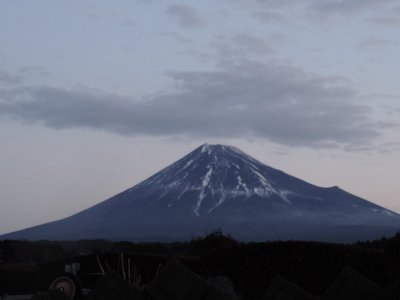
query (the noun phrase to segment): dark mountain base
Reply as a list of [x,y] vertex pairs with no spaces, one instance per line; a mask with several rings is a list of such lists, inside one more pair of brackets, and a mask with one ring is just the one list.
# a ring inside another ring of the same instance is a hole
[[[353,243],[359,241],[373,240],[392,236],[400,230],[400,226],[384,225],[344,225],[312,224],[308,222],[295,220],[289,221],[270,218],[271,222],[225,221],[211,219],[191,221],[189,226],[185,226],[185,220],[166,223],[162,226],[156,221],[151,220],[143,221],[139,220],[139,224],[135,226],[130,224],[96,223],[84,226],[79,223],[67,226],[50,223],[9,234],[3,235],[1,239],[25,239],[33,241],[46,240],[75,241],[89,238],[94,239],[102,239],[114,241],[124,240],[134,242],[161,242],[166,243],[188,241],[197,236],[203,236],[218,229],[230,235],[238,241],[249,242],[258,242],[280,240],[280,241],[291,240],[316,241],[339,243]],[[57,221],[56,223],[61,223],[64,221]]]

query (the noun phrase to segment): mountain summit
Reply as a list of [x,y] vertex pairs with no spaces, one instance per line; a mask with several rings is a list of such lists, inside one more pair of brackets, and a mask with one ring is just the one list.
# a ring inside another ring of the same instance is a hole
[[296,239],[332,241],[351,241],[376,238],[393,234],[400,229],[400,215],[341,190],[337,187],[321,188],[265,165],[232,146],[204,144],[181,159],[133,187],[71,217],[4,235],[0,238],[51,239],[61,240],[66,239],[101,238],[116,240],[123,239],[138,241],[165,241],[184,240],[197,235],[202,235],[218,228],[240,240]]

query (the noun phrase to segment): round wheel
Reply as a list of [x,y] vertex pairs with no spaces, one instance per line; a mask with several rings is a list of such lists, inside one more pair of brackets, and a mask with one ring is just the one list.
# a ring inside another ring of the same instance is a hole
[[73,299],[79,294],[80,288],[75,278],[72,276],[65,274],[67,275],[62,275],[55,278],[51,283],[49,289],[52,290],[59,290],[65,294],[68,298]]

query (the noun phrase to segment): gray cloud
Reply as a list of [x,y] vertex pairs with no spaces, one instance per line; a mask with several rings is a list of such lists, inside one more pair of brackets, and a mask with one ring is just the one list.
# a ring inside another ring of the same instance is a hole
[[[331,16],[347,16],[361,15],[370,18],[367,20],[386,25],[394,25],[398,24],[397,18],[399,6],[396,6],[398,0],[282,0],[278,1],[272,0],[225,0],[238,6],[242,9],[250,11],[254,17],[261,21],[271,24],[290,24],[294,16],[300,16],[299,13],[301,13],[303,18],[308,18],[311,16],[318,17],[317,22],[321,22],[325,18]],[[289,17],[292,11],[297,13]],[[376,15],[380,17],[375,18]],[[312,17],[310,20],[314,20]]]
[[[261,6],[275,9],[278,8],[284,7],[290,5],[290,6],[294,5],[303,4],[304,1],[298,0],[282,0],[278,1],[274,0],[227,0],[228,2],[245,5],[247,6],[251,5],[252,6]],[[307,2],[310,0],[304,0]]]
[[385,16],[381,16],[379,17],[367,18],[366,21],[372,23],[376,24],[381,25],[392,27],[396,27],[400,26],[400,18],[396,17]]
[[266,23],[279,23],[279,24],[287,22],[286,21],[286,19],[280,14],[276,12],[268,11],[259,11],[253,14],[253,15],[260,20]]
[[238,33],[229,37],[223,36],[219,36],[213,46],[216,48],[217,54],[222,60],[227,59],[242,59],[252,57],[264,56],[273,53],[272,47],[270,46],[269,42],[265,40],[248,33]]
[[374,8],[384,8],[387,4],[395,2],[395,0],[322,0],[324,1],[319,0],[315,0],[310,2],[309,6],[314,9],[322,13],[335,14],[342,14],[359,12],[365,9]]
[[[284,11],[284,9],[296,7],[305,9],[324,16],[331,15],[345,15],[363,13],[368,11],[375,15],[379,12],[387,13],[391,10],[394,14],[399,7],[392,7],[396,4],[397,0],[282,0],[278,1],[272,0],[227,0],[230,2],[240,4],[244,7],[257,10],[254,16],[261,20],[269,22],[279,22],[284,21],[279,13]],[[266,9],[268,11],[259,13],[260,9]],[[271,9],[276,11],[274,12],[270,12]]]
[[324,13],[341,13],[339,14],[358,12],[370,8],[377,8],[381,9],[392,3],[396,4],[397,0],[283,0],[279,1],[273,0],[227,0],[230,2],[244,5],[248,7],[263,7],[269,9],[279,9],[284,8],[290,6],[290,7],[297,6],[304,7]]
[[47,76],[49,76],[48,72],[41,67],[39,66],[27,66],[17,70],[14,74],[5,71],[0,69],[0,90],[2,87],[7,88],[11,86],[19,86],[26,82],[28,80],[32,78],[38,79],[43,78]]
[[193,28],[198,27],[204,24],[204,20],[200,17],[197,11],[194,7],[188,5],[182,4],[174,4],[167,7],[166,12],[168,15],[177,19],[180,26],[184,28]]
[[138,22],[131,20],[125,20],[121,22],[121,25],[125,27],[134,27],[138,25]]
[[171,38],[180,43],[185,44],[189,44],[193,42],[193,39],[191,38],[186,37],[186,36],[181,34],[177,32],[171,32],[163,31],[159,33],[160,36],[167,37]]
[[357,44],[357,47],[361,49],[379,48],[387,46],[395,46],[399,44],[398,42],[391,40],[374,37],[370,37],[372,38],[368,38],[364,39]]
[[236,44],[236,46],[245,48],[247,50],[258,52],[263,52],[267,51],[267,52],[271,51],[269,46],[267,42],[264,40],[250,34],[244,33],[238,33],[232,37],[232,41]]
[[133,3],[147,4],[151,4],[160,2],[160,0],[132,0]]
[[11,84],[17,84],[21,82],[22,81],[22,77],[21,74],[18,74],[14,75],[4,71],[0,70],[0,87],[3,85],[7,86]]
[[369,108],[355,103],[356,92],[343,84],[339,78],[326,78],[308,74],[294,67],[248,61],[234,62],[226,61],[219,70],[206,72],[173,72],[169,74],[178,92],[160,95],[145,101],[136,101],[112,95],[107,96],[73,90],[44,87],[20,87],[0,90],[0,116],[9,117],[26,122],[37,122],[53,128],[94,128],[126,135],[136,134],[174,136],[262,138],[285,145],[314,147],[333,146],[368,145],[371,140],[379,136],[380,125],[369,120]]

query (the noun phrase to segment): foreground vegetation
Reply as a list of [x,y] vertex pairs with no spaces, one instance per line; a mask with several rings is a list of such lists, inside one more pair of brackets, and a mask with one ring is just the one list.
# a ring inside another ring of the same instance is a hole
[[1,263],[0,268],[0,289],[11,294],[29,293],[47,289],[50,279],[64,271],[64,265],[76,262],[80,263],[83,283],[89,287],[95,283],[96,277],[84,276],[100,272],[99,260],[103,266],[118,273],[121,269],[121,256],[140,277],[136,284],[142,286],[150,282],[159,268],[172,258],[178,259],[183,265],[204,278],[220,275],[228,277],[233,283],[236,293],[244,299],[257,299],[279,275],[311,294],[318,295],[324,292],[345,266],[349,266],[381,286],[389,286],[400,274],[400,233],[392,238],[357,243],[348,245],[298,241],[275,241],[259,243],[241,243],[217,231],[203,237],[195,238],[190,241],[164,244],[160,243],[148,243],[114,242],[102,240],[64,241],[40,241],[36,242],[4,240],[0,242]]

